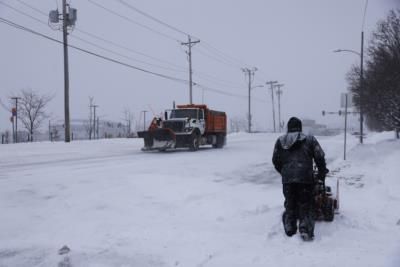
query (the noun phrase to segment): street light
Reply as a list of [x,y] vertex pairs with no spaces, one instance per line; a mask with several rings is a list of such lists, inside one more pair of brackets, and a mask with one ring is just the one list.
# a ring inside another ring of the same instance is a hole
[[359,99],[360,119],[360,142],[362,145],[363,141],[363,88],[364,84],[363,73],[363,53],[364,47],[363,49],[364,43],[364,33],[362,30],[361,35],[361,51],[359,52],[349,49],[339,49],[332,51],[336,53],[339,52],[349,52],[358,55],[360,58],[360,88]]
[[360,56],[362,55],[358,52],[354,50],[348,49],[339,49],[332,51],[336,53],[341,52],[348,52],[353,53],[359,56]]

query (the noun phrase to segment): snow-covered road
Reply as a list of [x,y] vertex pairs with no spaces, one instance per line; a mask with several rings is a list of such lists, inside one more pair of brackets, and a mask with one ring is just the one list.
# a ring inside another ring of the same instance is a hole
[[41,143],[6,145],[0,146],[0,266],[56,266],[65,259],[56,252],[65,244],[71,249],[69,257],[72,266],[230,266],[400,266],[400,186],[399,175],[400,143],[387,134],[377,135],[362,147],[356,146],[357,140],[349,136],[351,150],[345,163],[341,159],[343,151],[342,136],[318,138],[326,153],[330,169],[341,182],[341,212],[332,223],[316,223],[316,240],[311,243],[303,243],[298,236],[289,238],[284,235],[280,220],[283,201],[280,178],[271,165],[272,150],[277,134],[234,134],[229,136],[227,146],[223,149],[203,148],[196,152],[181,150],[164,152],[141,152],[142,139],[101,140],[66,143]]

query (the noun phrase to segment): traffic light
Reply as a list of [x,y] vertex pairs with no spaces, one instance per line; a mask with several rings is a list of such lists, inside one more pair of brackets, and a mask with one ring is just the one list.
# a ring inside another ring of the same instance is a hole
[[323,109],[322,114],[322,116],[325,116],[326,113]]

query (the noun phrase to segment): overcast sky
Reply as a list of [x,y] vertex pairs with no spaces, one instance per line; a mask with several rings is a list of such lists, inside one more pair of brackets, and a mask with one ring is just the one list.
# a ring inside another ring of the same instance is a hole
[[[316,119],[320,123],[338,125],[343,122],[334,116],[322,117],[321,110],[336,111],[340,109],[340,93],[347,91],[345,75],[352,64],[359,64],[359,56],[349,53],[332,53],[339,48],[360,51],[360,43],[365,0],[273,0],[204,0],[200,1],[188,0],[124,0],[129,4],[201,40],[193,48],[194,82],[238,96],[220,94],[194,86],[194,103],[204,102],[214,109],[226,111],[229,117],[245,117],[247,113],[247,84],[241,67],[258,67],[253,86],[264,85],[266,81],[276,80],[284,84],[281,104],[282,116],[285,121],[291,116]],[[70,6],[78,10],[77,26],[68,38],[72,44],[144,69],[170,76],[188,80],[188,63],[184,47],[179,43],[187,40],[187,36],[162,25],[136,12],[117,0],[70,0]],[[96,58],[69,48],[70,72],[70,109],[72,119],[84,119],[88,117],[89,95],[94,98],[101,119],[122,120],[124,108],[131,110],[138,121],[142,110],[158,113],[171,106],[174,100],[178,103],[189,103],[189,92],[187,84],[165,79]],[[14,95],[24,88],[30,88],[43,94],[52,94],[54,98],[48,108],[53,120],[63,120],[63,51],[61,45],[0,23],[1,42],[0,51],[0,100],[8,105],[8,97]],[[51,29],[47,24],[47,12],[61,6],[61,0],[0,0],[0,16],[62,41],[62,33]],[[272,129],[272,109],[269,89],[265,87],[252,89],[252,108],[254,128],[259,130]],[[389,10],[400,6],[397,0],[369,0],[364,29],[367,44],[378,20],[384,19]],[[12,128],[9,120],[10,112],[0,107],[0,131]],[[35,20],[17,12],[8,6],[32,16]],[[96,39],[92,35],[104,38],[107,42]],[[33,6],[36,10],[27,7],[23,2]]]

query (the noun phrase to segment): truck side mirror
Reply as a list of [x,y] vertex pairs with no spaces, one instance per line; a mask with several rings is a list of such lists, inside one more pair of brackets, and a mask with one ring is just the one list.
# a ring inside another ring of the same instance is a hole
[[168,120],[168,114],[166,110],[164,113],[165,120]]

